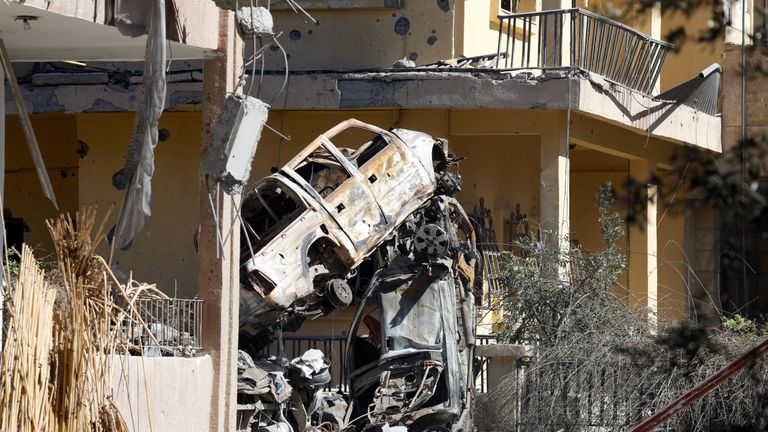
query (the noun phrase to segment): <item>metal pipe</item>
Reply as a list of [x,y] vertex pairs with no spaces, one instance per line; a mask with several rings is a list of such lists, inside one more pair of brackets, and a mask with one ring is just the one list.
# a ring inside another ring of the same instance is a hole
[[636,64],[634,73],[633,74],[634,78],[628,85],[633,88],[636,88],[639,83],[645,68],[643,67],[647,62],[650,52],[650,48],[646,40],[642,45],[642,48]]
[[595,47],[597,43],[597,21],[590,17],[591,39],[589,60],[587,65],[587,69],[591,69],[594,62],[596,52],[595,51]]
[[664,422],[682,409],[692,404],[708,394],[729,378],[751,364],[761,356],[768,350],[768,338],[761,343],[743,354],[733,361],[661,409],[653,415],[633,428],[631,432],[649,432]]
[[503,31],[503,27],[504,19],[500,18],[499,21],[498,39],[497,48],[497,55],[495,61],[495,68],[498,68],[499,64],[499,55],[501,51],[501,43]]
[[[511,57],[511,59],[508,59],[512,65],[513,68],[514,66],[514,60],[515,42],[514,37],[515,39],[516,31],[516,24],[517,18],[513,18],[512,21],[512,30],[513,38],[511,54],[507,57]],[[508,27],[508,42],[509,40],[509,25]],[[509,48],[508,46],[507,51],[509,54]]]
[[665,61],[669,51],[665,49],[664,49],[662,50],[661,51],[661,57],[658,65],[654,73],[653,77],[651,81],[651,85],[653,86],[659,78],[661,71],[663,65]]
[[[533,22],[532,21],[532,16],[527,19],[528,23],[528,41],[527,45],[526,62],[526,67],[530,67],[531,42],[532,26]],[[524,34],[525,32],[525,19],[524,21]]]
[[583,67],[582,59],[583,57],[583,44],[584,32],[583,34],[584,26],[584,15],[578,14],[579,30],[578,47],[578,54],[577,58],[578,62],[577,61],[579,67]]
[[573,68],[575,61],[575,37],[576,15],[574,12],[569,13],[570,23],[569,34],[570,32],[569,53],[569,66]]
[[[514,48],[515,44],[514,41],[514,31],[512,35],[512,39],[510,39],[510,30],[509,23],[508,22],[507,28],[506,53],[509,53],[510,40],[512,40],[512,53],[514,53]],[[514,61],[513,57],[510,61],[509,54],[505,60],[505,67],[509,67],[510,62],[514,68]],[[513,18],[513,22],[515,22],[517,18]]]
[[[548,18],[545,14],[540,17],[539,27],[539,31],[540,35],[543,35],[543,43],[540,48],[541,54],[541,66],[546,67],[547,56],[546,55],[546,49],[548,36],[547,31],[547,26]],[[543,20],[543,30],[542,28],[542,24],[541,20]]]
[[609,58],[614,51],[611,49],[613,44],[615,44],[614,37],[616,29],[610,25],[606,31],[606,40],[604,54],[601,63],[599,67],[599,72],[601,75],[605,75],[605,69]]
[[656,56],[658,46],[652,43],[648,43],[648,49],[649,53],[642,69],[638,83],[636,88],[645,88],[648,80],[652,72],[651,65]]
[[629,56],[628,61],[626,61],[623,67],[623,72],[621,76],[617,81],[621,83],[626,83],[629,79],[634,59],[637,53],[637,45],[639,44],[639,40],[637,37],[633,37],[630,42],[630,46],[628,52],[630,53]]

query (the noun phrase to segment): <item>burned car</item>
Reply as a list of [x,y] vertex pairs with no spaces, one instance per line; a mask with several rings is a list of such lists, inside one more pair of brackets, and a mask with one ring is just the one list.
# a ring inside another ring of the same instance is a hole
[[[434,195],[438,188],[450,188],[457,184],[456,176],[445,172],[449,161],[445,142],[423,133],[401,129],[388,131],[350,118],[320,136],[276,173],[259,181],[244,194],[241,213],[245,228],[241,235],[241,272],[240,319],[241,339],[255,345],[262,344],[277,324],[287,331],[297,328],[305,318],[349,305],[354,295],[348,281],[356,269],[410,215]],[[330,140],[338,134],[351,128],[372,132],[375,137],[355,151],[337,148]]]
[[[472,224],[458,202],[449,196],[460,189],[460,176],[448,168],[459,162],[448,153],[447,142],[419,132],[400,129],[388,131],[354,120],[345,121],[319,137],[280,170],[255,184],[244,197],[242,208],[243,229],[241,254],[240,348],[255,358],[239,368],[238,397],[240,431],[379,431],[394,427],[416,431],[472,431],[475,321],[473,288],[480,268]],[[327,370],[331,362],[313,349],[290,361],[283,355],[282,340],[278,335],[279,356],[267,357],[263,350],[273,336],[298,329],[305,319],[355,304],[356,310],[347,337],[343,363],[346,390],[333,392],[322,389],[332,380]],[[356,150],[338,148],[330,140],[351,127],[373,133],[373,138]]]
[[[376,272],[358,307],[348,334],[346,362],[352,418],[363,420],[349,425],[358,430],[375,430],[387,426],[406,426],[411,431],[472,430],[471,412],[473,408],[475,320],[473,288],[477,266],[474,234],[468,216],[452,197],[437,196],[399,228],[393,239],[382,246],[387,257],[386,263]],[[368,328],[368,338],[358,338],[361,322]]]

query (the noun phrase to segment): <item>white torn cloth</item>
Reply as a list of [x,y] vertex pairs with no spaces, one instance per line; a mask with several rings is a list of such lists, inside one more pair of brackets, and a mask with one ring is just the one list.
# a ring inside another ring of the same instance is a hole
[[136,117],[131,144],[126,159],[124,170],[129,183],[124,199],[114,237],[117,247],[124,250],[130,247],[134,239],[151,216],[151,180],[154,170],[154,150],[158,141],[158,124],[165,105],[166,89],[166,77],[165,73],[166,61],[165,0],[155,0],[152,5],[151,16],[147,34],[147,41],[143,82],[143,93]]

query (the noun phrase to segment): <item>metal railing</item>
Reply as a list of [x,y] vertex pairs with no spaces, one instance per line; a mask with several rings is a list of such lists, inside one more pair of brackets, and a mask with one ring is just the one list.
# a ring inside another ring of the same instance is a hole
[[496,67],[506,69],[548,69],[574,67],[601,75],[609,80],[647,94],[652,92],[668,53],[674,45],[654,39],[626,25],[580,8],[572,8],[500,15],[499,32]]
[[[489,393],[492,400],[504,400],[502,405],[485,407],[483,413],[497,422],[501,421],[512,431],[542,430],[625,431],[658,408],[658,401],[654,401],[651,389],[641,386],[628,386],[628,377],[639,373],[637,366],[608,364],[598,368],[585,368],[583,364],[567,361],[542,367],[531,367],[533,363],[518,361],[502,383]],[[667,431],[665,426],[658,431]]]
[[330,360],[330,365],[331,381],[323,388],[328,391],[336,389],[346,391],[346,380],[345,371],[343,365],[344,355],[346,351],[346,336],[341,335],[335,336],[290,336],[284,335],[274,340],[271,344],[257,354],[267,357],[273,356],[290,360],[300,356],[309,349],[317,349],[323,352],[326,358]]
[[129,314],[119,325],[123,333],[123,337],[137,346],[141,347],[144,355],[157,356],[191,357],[201,350],[202,320],[202,299],[157,298],[139,298],[134,301],[133,305],[124,307]]

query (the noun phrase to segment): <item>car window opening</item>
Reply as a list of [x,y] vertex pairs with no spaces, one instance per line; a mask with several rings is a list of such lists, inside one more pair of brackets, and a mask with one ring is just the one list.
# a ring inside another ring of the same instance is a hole
[[335,157],[322,148],[309,155],[295,171],[323,198],[327,197],[345,181],[350,178],[350,174],[344,168]]
[[[289,225],[295,220],[306,210],[305,206],[289,194],[277,182],[269,182],[257,186],[249,195],[257,198],[257,200],[249,199],[243,200],[249,203],[248,207],[243,209],[243,219],[248,232],[243,234],[242,242],[251,241],[251,249],[256,250],[265,244],[285,227]],[[243,243],[245,247],[241,247],[241,253],[251,254],[247,243]]]
[[389,145],[389,141],[379,134],[370,141],[362,146],[352,157],[357,163],[361,167],[385,148]]

